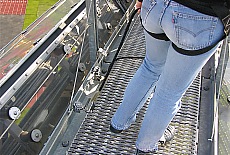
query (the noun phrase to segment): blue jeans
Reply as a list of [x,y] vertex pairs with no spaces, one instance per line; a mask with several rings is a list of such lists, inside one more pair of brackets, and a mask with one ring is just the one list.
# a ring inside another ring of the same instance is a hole
[[141,12],[142,23],[146,30],[156,34],[165,33],[170,40],[170,41],[157,40],[145,32],[146,46],[146,55],[143,62],[127,86],[122,102],[111,120],[111,124],[115,129],[122,130],[126,129],[135,121],[137,112],[140,110],[146,101],[154,91],[154,95],[151,99],[142,124],[136,143],[137,148],[143,151],[152,151],[157,149],[158,140],[160,139],[168,125],[180,108],[180,100],[187,89],[205,64],[214,53],[219,44],[209,51],[203,54],[192,56],[184,55],[176,52],[172,46],[172,42],[178,47],[187,50],[196,50],[201,49],[218,42],[224,34],[223,25],[217,17],[209,16],[195,11],[189,8],[170,0],[144,0],[142,5]]

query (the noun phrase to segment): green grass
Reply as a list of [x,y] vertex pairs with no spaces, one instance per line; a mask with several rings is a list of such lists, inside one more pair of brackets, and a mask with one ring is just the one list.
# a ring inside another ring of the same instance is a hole
[[22,111],[21,115],[18,120],[15,121],[16,124],[19,124],[24,117],[30,109],[31,108],[26,108]]
[[38,16],[40,16],[52,6],[57,2],[59,1],[57,0],[40,0],[39,3],[38,12]]
[[25,29],[39,17],[46,11],[50,8],[57,2],[59,1],[57,0],[28,0],[28,4],[27,5],[25,17],[24,19],[23,30]]

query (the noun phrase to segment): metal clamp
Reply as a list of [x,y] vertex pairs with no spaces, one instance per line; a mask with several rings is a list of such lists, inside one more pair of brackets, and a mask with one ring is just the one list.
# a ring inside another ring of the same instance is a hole
[[75,102],[73,106],[75,112],[81,113],[80,112],[82,109],[83,111],[83,106],[81,102],[77,101],[79,102]]

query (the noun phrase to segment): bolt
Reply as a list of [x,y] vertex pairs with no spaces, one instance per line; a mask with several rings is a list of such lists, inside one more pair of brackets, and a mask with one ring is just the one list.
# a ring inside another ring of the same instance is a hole
[[39,137],[39,133],[36,133],[35,136],[36,137],[38,138]]
[[209,88],[210,87],[206,86],[202,88],[206,91],[210,90],[209,89]]
[[62,144],[63,147],[67,147],[69,145],[69,141],[63,141]]
[[230,102],[230,96],[227,96],[227,101]]

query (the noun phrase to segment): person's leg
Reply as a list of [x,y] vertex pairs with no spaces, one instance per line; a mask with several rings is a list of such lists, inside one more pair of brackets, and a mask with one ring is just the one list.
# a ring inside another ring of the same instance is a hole
[[[118,130],[122,130],[126,129],[134,122],[136,117],[136,113],[139,111],[146,101],[150,96],[161,73],[164,66],[167,55],[167,53],[170,42],[153,38],[152,36],[145,32],[146,48],[146,55],[144,60],[140,67],[137,71],[134,76],[129,83],[125,91],[122,103],[121,104],[114,115],[111,121],[112,127]],[[163,33],[162,29],[160,28],[158,23],[161,13],[161,5],[163,5],[163,1],[159,1],[158,6],[155,1],[145,0],[142,5],[141,11],[141,15],[143,26],[147,28],[149,31],[159,34]],[[151,23],[146,23],[150,12],[154,12],[155,16],[153,23],[155,23],[155,26]],[[150,27],[152,29],[148,29]]]
[[148,98],[149,98],[151,93],[152,93],[155,86],[155,84],[159,77],[162,71],[165,61],[167,55],[168,47],[170,43],[168,41],[164,41],[155,39],[149,35],[150,34],[145,33],[146,41],[146,54],[145,58],[143,62],[129,83],[125,91],[122,103],[121,104],[114,115],[111,121],[111,125],[116,129],[121,130],[127,129],[135,120],[136,116],[136,114],[144,104]]
[[156,144],[163,134],[168,125],[178,111],[180,107],[180,100],[183,94],[187,89],[195,77],[202,67],[214,52],[214,50],[211,51],[202,55],[194,56],[186,56],[178,53],[170,46],[168,55],[165,67],[157,83],[155,91],[149,105],[142,124],[136,144],[137,148],[144,151],[152,151],[156,148]]
[[[213,54],[215,51],[218,45],[217,45],[212,49],[204,54],[193,56],[184,55],[179,53],[170,45],[164,69],[156,85],[156,88],[153,96],[151,100],[142,124],[136,143],[137,148],[143,151],[152,151],[157,148],[157,143],[160,138],[163,134],[166,128],[177,112],[180,107],[180,100],[182,96],[190,85],[198,73]],[[162,20],[162,25],[167,35],[175,44],[181,48],[188,50],[189,49],[195,50],[200,48],[201,49],[214,43],[223,36],[223,26],[221,22],[216,17],[212,17],[196,12],[192,10],[179,5],[173,2],[172,7],[170,7],[166,10],[165,15]],[[181,19],[176,18],[180,17]]]

